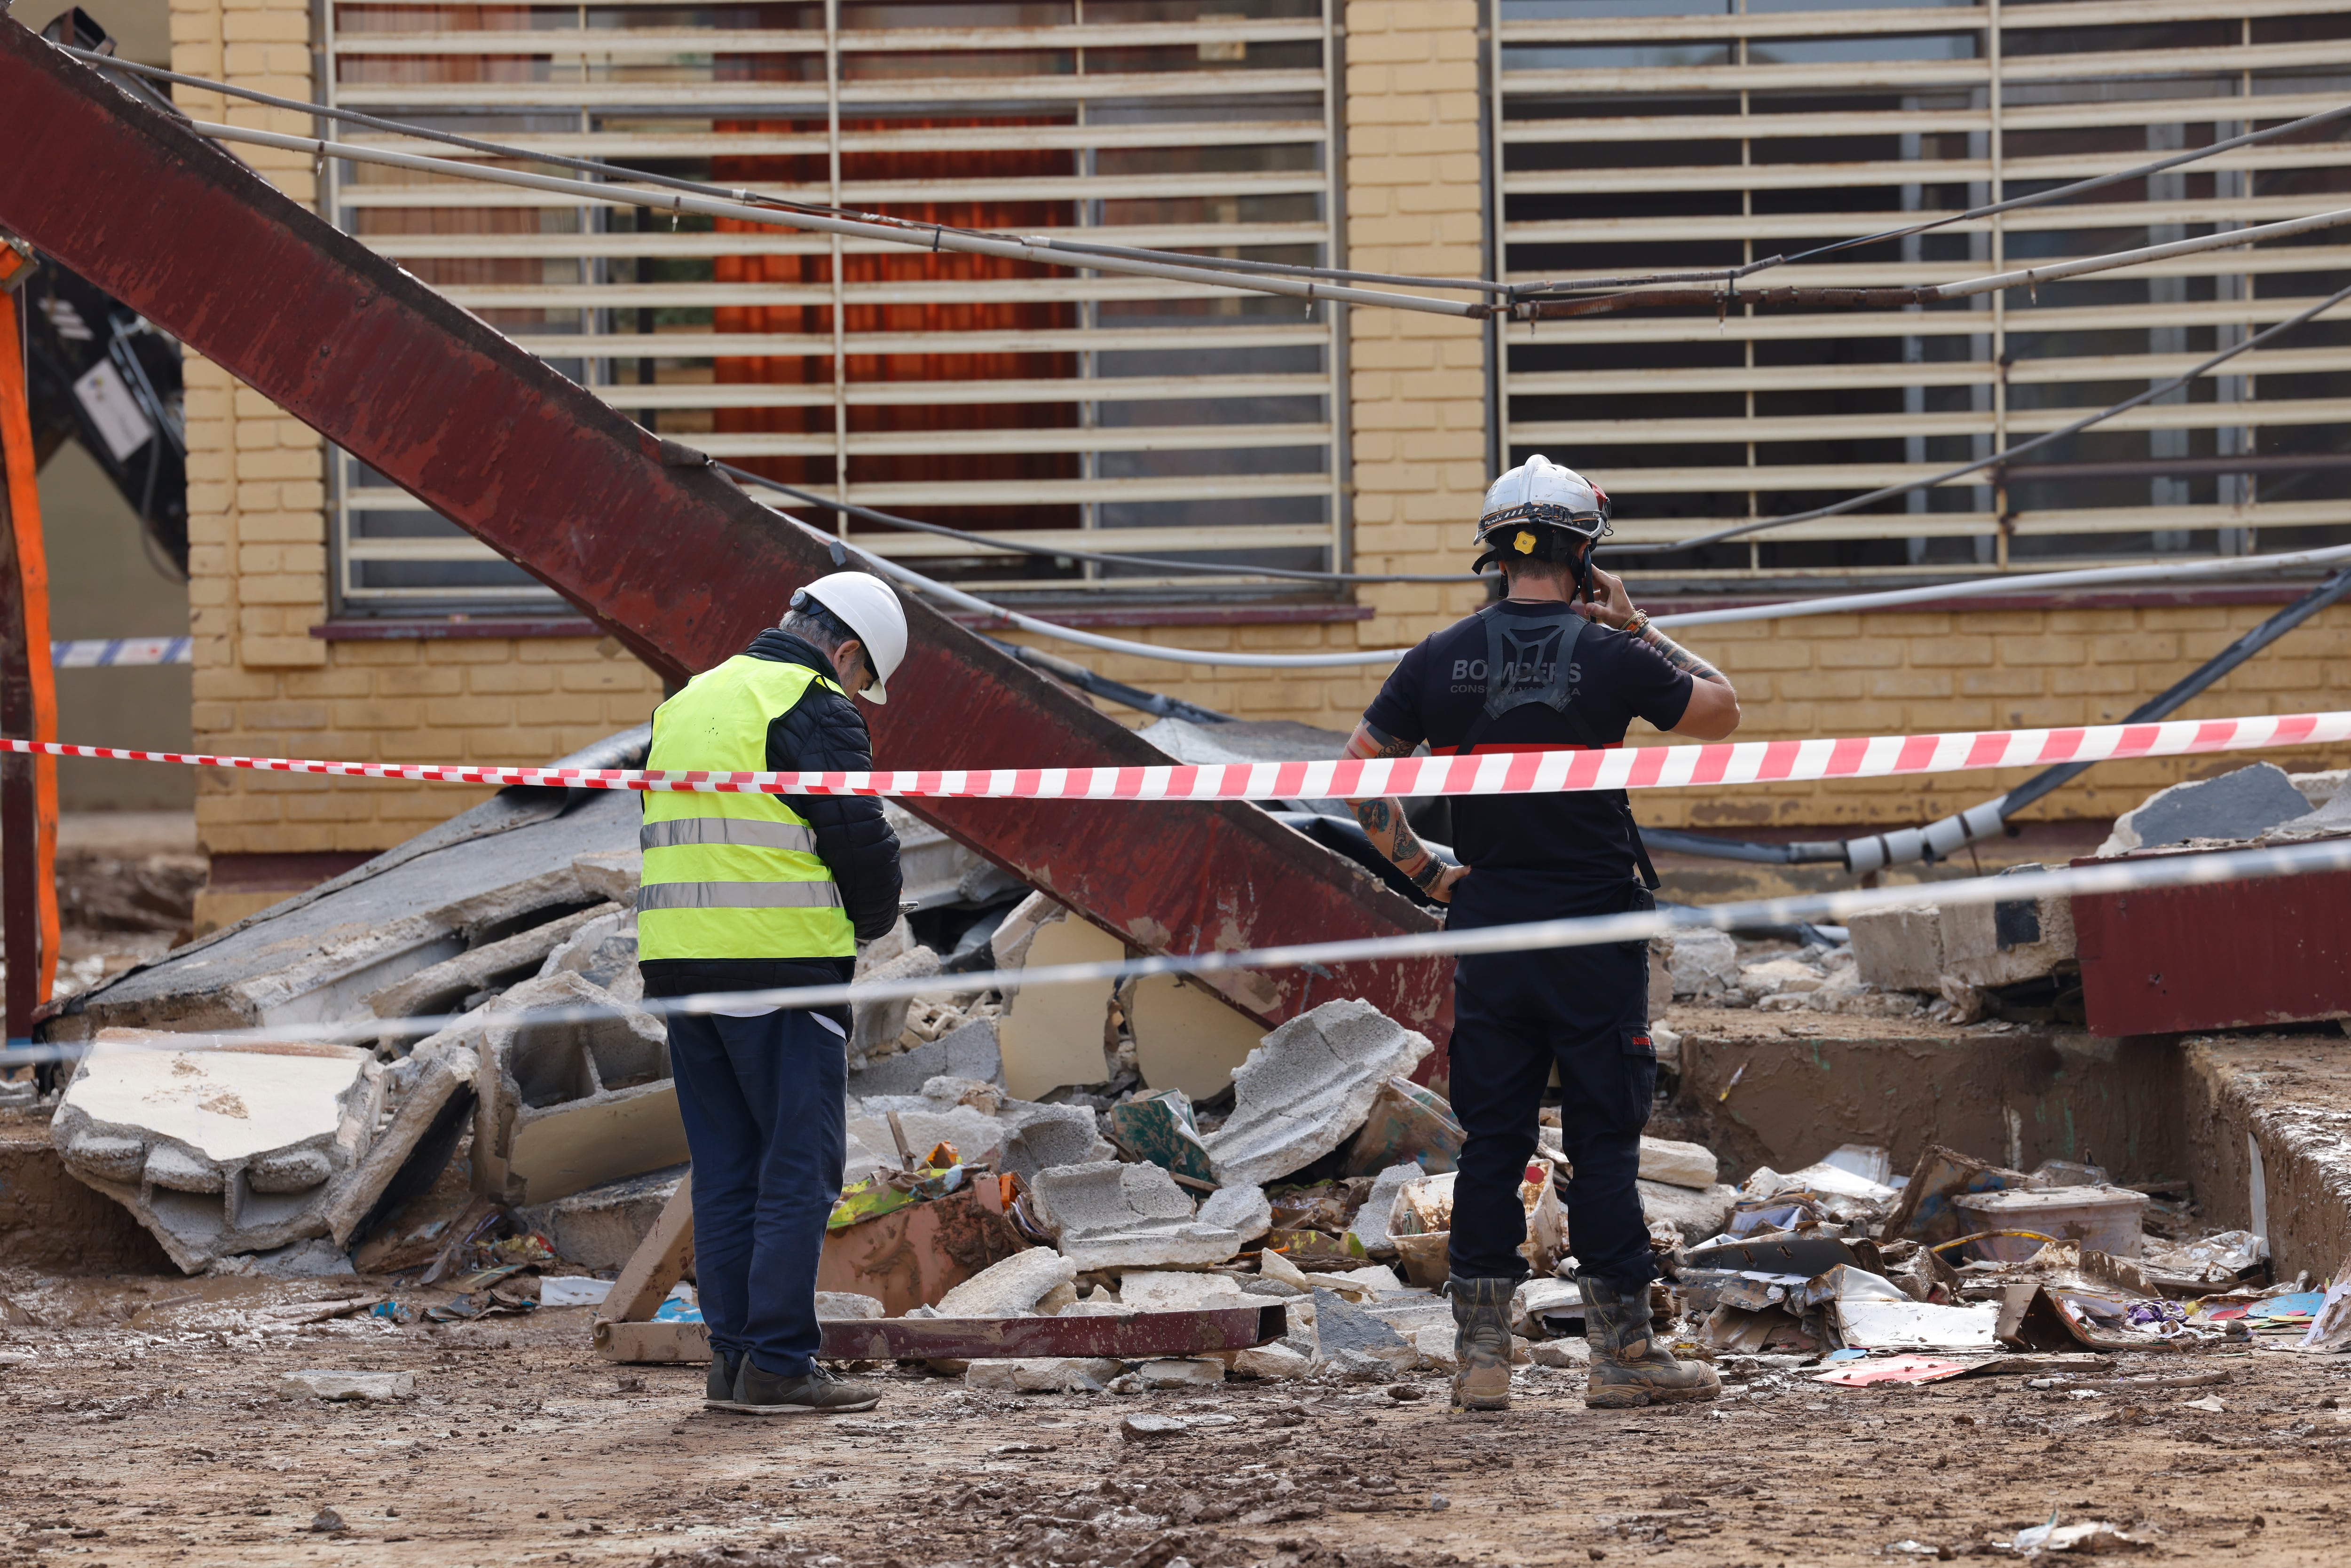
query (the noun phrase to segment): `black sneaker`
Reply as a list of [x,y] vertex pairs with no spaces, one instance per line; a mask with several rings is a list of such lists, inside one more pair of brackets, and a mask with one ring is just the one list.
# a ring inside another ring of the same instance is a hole
[[711,1408],[727,1408],[734,1398],[734,1388],[742,1357],[714,1348],[705,1385],[705,1406]]
[[766,1416],[788,1416],[849,1413],[872,1409],[880,1402],[881,1391],[875,1385],[843,1378],[813,1363],[808,1375],[786,1376],[765,1372],[747,1354],[742,1356],[731,1398],[715,1407],[736,1412]]

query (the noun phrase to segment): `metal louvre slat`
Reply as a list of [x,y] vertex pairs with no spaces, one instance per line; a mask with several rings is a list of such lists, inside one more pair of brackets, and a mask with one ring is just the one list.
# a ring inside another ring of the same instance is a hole
[[[1838,314],[1766,313],[1749,318],[1732,317],[1721,323],[1689,316],[1634,319],[1603,316],[1573,321],[1576,340],[1583,342],[1652,343],[1709,341],[1783,341],[1980,335],[1990,330],[1989,311],[1938,308],[1921,311],[1855,311]],[[2154,328],[2266,324],[2300,312],[2314,300],[2306,297],[2245,300],[2192,300],[2159,306],[2122,305],[2068,308],[2047,307],[2010,313],[2007,329],[2012,333],[2080,332]],[[1513,346],[1564,341],[1568,323],[1515,323],[1505,330],[1506,340]]]
[[[914,355],[946,353],[1069,353],[1171,349],[1201,350],[1311,346],[1326,342],[1327,331],[1320,326],[1224,327],[1199,317],[1170,317],[1165,326],[1139,329],[1079,329],[1030,331],[886,332],[856,335],[854,351],[861,355]],[[667,331],[652,334],[563,334],[509,331],[507,335],[518,345],[546,360],[574,361],[586,357],[685,359],[831,355],[834,341],[830,334],[738,333]],[[1177,330],[1186,334],[1180,343],[1170,340]],[[653,344],[659,348],[648,357],[644,350]]]
[[[1152,176],[1116,179],[1070,177],[1004,182],[967,181],[843,183],[840,202],[859,207],[885,209],[910,204],[979,202],[1046,202],[1272,196],[1320,193],[1323,183],[1311,175],[1293,173]],[[458,183],[403,183],[368,182],[349,186],[341,194],[342,204],[352,208],[578,207],[578,199],[553,193]],[[829,188],[779,183],[762,186],[762,194],[819,204],[832,201]]]
[[[829,284],[517,284],[444,287],[441,292],[452,301],[475,310],[523,308],[598,308],[830,306],[834,295]],[[1091,301],[1123,302],[1233,298],[1231,291],[1215,286],[1149,279],[1053,277],[1034,278],[941,280],[935,282],[845,285],[840,293],[850,307],[977,303],[1007,300],[1050,303]]]
[[[1239,71],[1175,71],[1093,76],[940,77],[843,82],[837,99],[843,108],[904,110],[909,103],[943,104],[1111,101],[1175,98],[1224,99],[1318,94],[1324,87],[1323,73],[1266,69]],[[797,109],[821,112],[829,101],[823,85],[694,80],[622,82],[499,82],[459,87],[348,83],[339,86],[337,102],[340,107],[371,109],[381,106],[592,109]]]
[[[1538,143],[1567,138],[1592,142],[1742,139],[1765,142],[1777,139],[1989,131],[1993,121],[1988,109],[1950,108],[1813,111],[1795,99],[1766,97],[1750,114],[1636,115],[1556,120],[1521,119],[1506,122],[1499,138],[1504,144]],[[2342,94],[2257,92],[2249,98],[2201,97],[2003,107],[2001,122],[2008,131],[2075,130],[2168,122],[2204,123],[2214,116],[2195,114],[2199,106],[2217,111],[2234,103],[2252,110],[2253,118],[2269,124],[2300,118],[2340,105]],[[2175,112],[2165,119],[2149,114],[2150,106],[2167,104]],[[2269,84],[2257,77],[2256,89]]]
[[[500,259],[517,256],[545,259],[708,259],[720,256],[831,254],[824,238],[785,229],[771,233],[646,233],[422,235],[364,233],[356,236],[381,255],[411,259]],[[1236,225],[1219,228],[1196,225],[1122,225],[1117,232],[1120,242],[1152,247],[1225,250],[1315,246],[1327,232],[1318,225]],[[851,256],[904,254],[903,247],[878,241],[843,241],[841,254]],[[1081,237],[1095,231],[1040,226],[1026,232],[1049,237]]]
[[[1165,401],[1322,396],[1329,392],[1327,378],[1311,375],[1127,378],[1096,380],[1080,387],[1068,381],[852,383],[845,396],[849,406],[1097,402],[1111,404]],[[590,388],[610,405],[627,410],[814,407],[832,404],[832,389],[789,383],[737,383],[634,385],[621,383]]]
[[[2292,245],[2220,248],[2138,265],[2102,278],[2063,280],[2041,286],[2051,290],[2067,287],[2107,287],[2124,280],[2330,271],[2351,264],[2351,245]],[[1963,264],[1948,262],[1874,265],[1864,263],[1791,265],[1751,277],[1747,287],[1848,287],[1932,285],[1956,281],[1970,269]],[[2055,264],[2070,257],[2034,256],[2029,262],[2035,267]],[[1536,283],[1553,274],[1510,278],[1513,282]],[[2351,222],[2346,222],[2340,231],[2351,235]],[[2351,206],[2351,192],[2338,198]]]
[[[1080,126],[1035,125],[843,131],[838,141],[842,152],[1037,150],[1120,150],[1321,142],[1324,128],[1313,120],[1242,120],[1214,122],[1182,120],[1127,125]],[[495,139],[503,144],[537,152],[615,159],[825,153],[831,143],[825,134],[651,132],[636,128],[623,131],[501,134]],[[415,137],[367,132],[340,138],[354,145],[466,156],[465,152]]]
[[[2351,420],[2351,398],[2145,405],[2107,421],[2102,428],[2110,432],[2311,425]],[[1514,427],[1514,436],[1520,441],[1631,444],[1691,441],[1687,421],[1677,420],[1532,421]],[[1705,438],[1708,442],[1763,444],[1850,439],[1847,415],[1709,420]],[[1992,430],[1991,411],[1911,414],[1882,413],[1872,416],[1869,439],[1963,434]],[[2062,426],[2104,404],[2093,402],[2080,406],[2011,408],[2006,423],[2011,434],[2030,435]]]
[[[1851,65],[1803,62],[1734,65],[1502,70],[1505,92],[1570,98],[1619,92],[1734,93],[1741,90],[1823,92],[1974,86],[1989,81],[1989,66],[1981,59],[1956,58],[1948,60],[1891,60]],[[2290,68],[2302,70],[2351,62],[2351,41],[2314,40],[2290,44],[2016,56],[2002,58],[2002,79],[2021,83],[2089,80],[2154,76],[2195,76]]]
[[[1897,9],[1582,17],[1569,23],[1504,19],[1499,35],[1505,47],[1542,43],[1578,44],[1603,41],[1710,38],[1813,38],[1863,34],[1873,36],[1980,31],[1989,24],[1989,12],[1979,5]],[[2304,15],[2316,8],[2307,0],[2080,0],[2011,7],[2004,12],[2003,26],[2018,32],[2121,25],[2132,26]]]
[[[1505,175],[1504,194],[1570,194],[1607,190],[1689,192],[1753,190],[1813,190],[1913,184],[1948,185],[1989,180],[1994,169],[1991,160],[1953,158],[1841,163],[1723,163],[1618,170],[1573,170],[1541,175]],[[2252,147],[2200,162],[2199,172],[2274,171],[2339,166],[2345,154],[2339,143]],[[2147,162],[2144,152],[2058,157],[2007,159],[2004,176],[2011,182],[2066,181],[2125,170]]]
[[[1656,218],[1567,220],[1505,225],[1505,239],[1516,244],[1618,244],[1632,242],[1830,240],[1881,231],[1900,223],[1918,223],[1952,215],[1962,209],[1921,209],[1891,214],[1882,210]],[[2002,214],[2003,232],[2130,231],[2156,224],[2211,225],[2230,222],[2247,225],[2300,216],[2334,205],[2320,196],[2216,198],[2204,201],[2129,203],[2085,201]],[[1939,232],[1957,235],[1991,232],[1991,219],[1951,223]]]
[[[1991,385],[2001,378],[2001,368],[1989,360],[1914,363],[1879,363],[1706,368],[1667,366],[1615,371],[1517,372],[1511,376],[1511,389],[1522,397],[1633,392],[1680,393],[1750,391],[1767,392]],[[2006,378],[2011,386],[2121,382],[2181,374],[2202,357],[2184,353],[2021,360],[2008,367]],[[2351,371],[2351,344],[2335,348],[2251,350],[2231,363],[2245,375]]]
[[[388,55],[462,56],[469,55],[650,57],[825,52],[827,45],[822,31],[645,28],[348,31],[335,40],[338,56]],[[1233,43],[1316,42],[1323,36],[1320,24],[1236,19],[1231,21],[1029,27],[920,28],[838,31],[840,53],[847,56],[879,53],[1033,52],[1091,47],[1122,48]]]

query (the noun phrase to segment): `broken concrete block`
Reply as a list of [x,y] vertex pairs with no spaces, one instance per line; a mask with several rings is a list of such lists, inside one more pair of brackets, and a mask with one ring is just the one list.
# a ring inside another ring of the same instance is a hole
[[2288,777],[2311,810],[2314,811],[2329,804],[2351,784],[2351,768],[2335,768],[2328,770],[2301,773],[2289,773]]
[[1271,1204],[1263,1188],[1251,1184],[1221,1187],[1200,1202],[1196,1216],[1202,1223],[1233,1230],[1246,1242],[1265,1236],[1271,1228],[1272,1215]]
[[1417,1358],[1417,1349],[1385,1322],[1347,1301],[1339,1292],[1319,1285],[1313,1290],[1314,1328],[1318,1357],[1332,1361],[1344,1352],[1356,1352],[1376,1355],[1400,1370],[1409,1370]]
[[204,1270],[208,1276],[292,1280],[308,1280],[350,1277],[358,1272],[351,1260],[333,1241],[324,1239],[312,1239],[255,1253],[217,1258]]
[[529,1229],[546,1238],[562,1259],[589,1269],[622,1268],[652,1229],[687,1169],[680,1166],[587,1188],[557,1200],[517,1210],[517,1218]]
[[1891,990],[1937,991],[1944,970],[1941,921],[1938,905],[1917,904],[1858,914],[1848,921],[1848,930],[1861,983]]
[[1041,1171],[1031,1186],[1040,1221],[1053,1235],[1061,1252],[1081,1269],[1152,1267],[1172,1264],[1207,1264],[1223,1261],[1238,1252],[1241,1239],[1236,1232],[1197,1221],[1192,1201],[1160,1166],[1104,1161]]
[[864,1320],[883,1318],[888,1315],[884,1303],[876,1297],[856,1292],[820,1291],[815,1293],[816,1314],[820,1320]]
[[[1030,1100],[1061,1086],[1100,1082],[1110,1075],[1104,1046],[1113,987],[1107,980],[1082,984],[1044,986],[1009,996],[997,1029],[1006,1085],[1015,1095]],[[997,935],[995,950],[1000,968],[1123,961],[1125,943],[1039,895],[1008,915]],[[1033,904],[1040,907],[1024,918]]]
[[1124,1371],[1123,1364],[1113,1358],[997,1358],[972,1361],[965,1374],[966,1385],[974,1389],[1007,1393],[1100,1393]]
[[172,1035],[112,1029],[102,1032],[73,1074],[50,1125],[50,1137],[69,1172],[127,1207],[183,1270],[194,1273],[223,1256],[266,1250],[330,1233],[329,1207],[358,1173],[373,1143],[384,1100],[384,1071],[367,1051],[325,1044],[257,1044],[233,1048],[175,1049]]
[[1377,1256],[1392,1255],[1395,1249],[1389,1231],[1397,1195],[1405,1184],[1427,1174],[1419,1165],[1408,1161],[1387,1167],[1377,1175],[1350,1231],[1368,1254]]
[[550,951],[539,972],[542,977],[566,970],[577,973],[621,999],[632,1004],[643,1001],[643,977],[638,966],[636,915],[631,908],[588,920],[569,937]]
[[937,1314],[947,1318],[1000,1318],[1053,1314],[1046,1303],[1058,1294],[1063,1299],[1050,1303],[1054,1307],[1065,1307],[1075,1301],[1074,1281],[1079,1270],[1074,1263],[1050,1248],[1034,1247],[991,1265],[946,1292],[936,1304]]
[[2155,793],[2116,820],[2111,834],[2096,852],[2102,857],[2196,840],[2246,841],[2310,810],[2310,804],[2283,768],[2263,761],[2214,778],[2179,784]]
[[1458,1371],[1458,1328],[1448,1325],[1430,1325],[1416,1329],[1409,1337],[1418,1356],[1418,1364],[1423,1369],[1448,1375]]
[[668,1061],[666,1032],[659,1019],[623,1003],[578,973],[566,970],[522,983],[427,1043],[469,1045],[479,1058],[473,1162],[476,1190],[517,1206],[544,1203],[602,1184],[684,1163],[688,1156]]
[[1305,1376],[1311,1369],[1311,1358],[1283,1344],[1276,1343],[1240,1352],[1234,1355],[1231,1371],[1239,1376],[1264,1379],[1290,1379]]
[[[852,1027],[848,1044],[848,1059],[854,1067],[895,1053],[913,998],[904,997],[867,1001],[852,998]],[[917,945],[888,960],[869,966],[862,955],[852,983],[881,985],[924,979],[938,975],[942,959],[932,948]]]
[[1122,1418],[1118,1427],[1122,1438],[1129,1440],[1147,1440],[1178,1436],[1189,1430],[1191,1424],[1179,1417],[1137,1411]]
[[1532,1343],[1529,1348],[1530,1360],[1535,1364],[1561,1370],[1574,1370],[1588,1366],[1590,1353],[1589,1342],[1580,1337]]
[[1453,1169],[1467,1135],[1442,1096],[1397,1074],[1380,1081],[1364,1122],[1349,1148],[1343,1172],[1349,1176],[1371,1176],[1405,1163],[1432,1173]]
[[1700,1145],[1642,1136],[1639,1141],[1639,1178],[1703,1192],[1719,1180],[1719,1160],[1711,1151]]
[[1005,1143],[998,1168],[1017,1175],[1032,1186],[1039,1173],[1054,1167],[1099,1162],[1114,1156],[1113,1145],[1101,1137],[1093,1113],[1080,1105],[1040,1105],[1023,1121],[1019,1130]]
[[280,1375],[277,1389],[281,1397],[312,1397],[332,1402],[391,1400],[413,1396],[415,1389],[414,1375],[412,1372],[383,1372],[348,1370],[298,1370]]
[[869,1061],[863,1068],[852,1071],[847,1086],[850,1096],[862,1099],[876,1095],[916,1095],[929,1078],[945,1075],[1002,1085],[1002,1062],[997,1039],[997,1019],[985,1017],[967,1023],[931,1041]]
[[1740,977],[1736,944],[1727,933],[1708,928],[1675,931],[1664,939],[1670,945],[1666,963],[1671,980],[1674,998],[1698,998],[1718,995],[1737,989]]
[[1189,1097],[1180,1089],[1169,1089],[1163,1092],[1118,1103],[1108,1112],[1113,1139],[1129,1155],[1159,1166],[1176,1175],[1207,1182],[1214,1179],[1208,1156],[1194,1122]]
[[1238,1281],[1226,1274],[1191,1271],[1134,1270],[1121,1276],[1119,1295],[1122,1305],[1129,1312],[1195,1312],[1251,1305]]
[[1826,980],[1823,971],[1797,958],[1781,957],[1761,963],[1743,965],[1740,970],[1740,988],[1752,1000],[1775,996],[1802,994],[1819,989]]
[[1144,1362],[1136,1369],[1146,1390],[1217,1386],[1225,1381],[1227,1368],[1221,1361],[1208,1358],[1162,1358]]
[[1290,1174],[1335,1150],[1364,1124],[1382,1079],[1409,1074],[1434,1048],[1428,1039],[1395,1022],[1364,1000],[1342,998],[1322,1005],[1271,1031],[1234,1076],[1237,1107],[1220,1129],[1204,1138],[1220,1184],[1267,1183]]
[[1203,987],[1172,975],[1156,975],[1134,982],[1123,1006],[1134,1040],[1137,1070],[1153,1088],[1177,1089],[1196,1100],[1212,1098],[1229,1086],[1233,1074],[1264,1036],[1263,1026]]
[[1693,1245],[1721,1234],[1740,1197],[1739,1189],[1726,1184],[1715,1184],[1700,1191],[1648,1180],[1637,1180],[1636,1186],[1646,1225],[1671,1225],[1686,1245]]

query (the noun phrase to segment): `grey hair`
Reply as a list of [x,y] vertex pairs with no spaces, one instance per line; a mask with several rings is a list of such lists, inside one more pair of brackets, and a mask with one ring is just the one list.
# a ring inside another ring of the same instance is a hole
[[789,611],[778,625],[778,630],[807,641],[829,654],[857,636],[856,632],[827,608],[802,591],[794,594]]

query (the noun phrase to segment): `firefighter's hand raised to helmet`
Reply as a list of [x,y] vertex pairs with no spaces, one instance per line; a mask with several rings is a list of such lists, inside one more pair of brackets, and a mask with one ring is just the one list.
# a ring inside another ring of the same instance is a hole
[[1576,603],[1576,609],[1588,619],[1614,628],[1622,628],[1633,618],[1635,607],[1621,579],[1593,565],[1590,569],[1590,599]]

